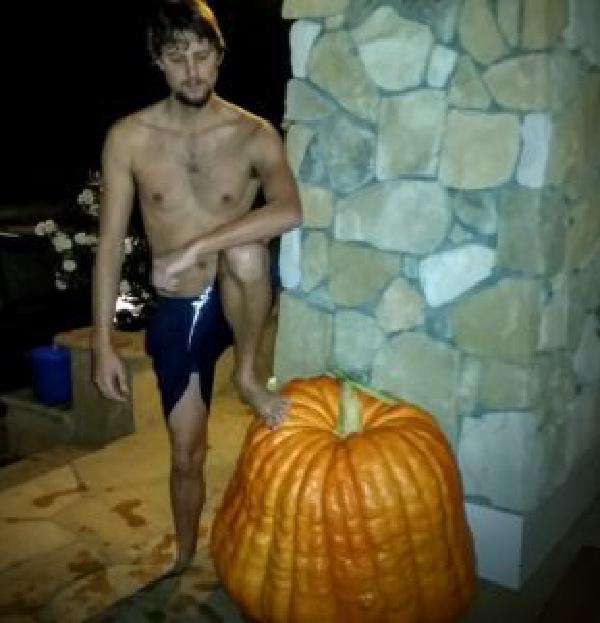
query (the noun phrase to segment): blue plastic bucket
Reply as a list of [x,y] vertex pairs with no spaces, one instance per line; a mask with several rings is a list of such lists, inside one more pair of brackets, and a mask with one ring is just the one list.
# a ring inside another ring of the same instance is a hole
[[58,405],[70,402],[72,397],[70,351],[64,347],[52,345],[36,347],[31,352],[34,395],[39,402],[49,406]]

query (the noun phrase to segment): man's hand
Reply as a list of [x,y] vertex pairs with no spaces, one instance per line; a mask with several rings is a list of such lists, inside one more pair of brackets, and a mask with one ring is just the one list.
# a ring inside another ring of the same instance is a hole
[[197,261],[196,255],[189,246],[182,249],[178,249],[159,255],[153,256],[152,263],[152,285],[159,291],[174,292],[177,288],[181,274],[194,265]]
[[100,350],[94,350],[94,382],[104,397],[122,402],[127,400],[129,395],[129,391],[125,369],[122,362],[112,348],[105,347]]

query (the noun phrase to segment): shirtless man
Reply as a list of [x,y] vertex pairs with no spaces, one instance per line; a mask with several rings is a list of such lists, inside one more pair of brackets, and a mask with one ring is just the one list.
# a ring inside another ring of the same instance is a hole
[[[266,241],[299,224],[301,212],[297,189],[278,134],[263,120],[221,99],[213,92],[225,46],[214,15],[201,0],[162,0],[148,24],[148,41],[153,60],[162,71],[171,93],[166,99],[116,122],[107,134],[102,157],[104,191],[94,278],[94,381],[106,397],[123,401],[128,393],[125,371],[111,344],[110,333],[122,256],[122,241],[125,236],[135,192],[139,195],[144,225],[153,255],[153,282],[159,295],[158,308],[147,329],[147,346],[157,374],[171,445],[171,496],[178,552],[172,572],[187,568],[195,553],[199,516],[205,499],[204,464],[206,449],[206,429],[215,360],[234,337],[236,366],[234,380],[241,395],[272,428],[286,416],[287,403],[277,394],[269,392],[258,382],[254,366],[258,343],[271,303],[271,296]],[[263,189],[266,205],[250,211],[259,186]]]

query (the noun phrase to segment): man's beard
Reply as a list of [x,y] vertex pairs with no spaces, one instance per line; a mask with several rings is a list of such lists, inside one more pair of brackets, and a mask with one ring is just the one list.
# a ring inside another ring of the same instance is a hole
[[206,105],[212,94],[212,89],[208,89],[201,97],[197,98],[192,98],[188,96],[185,92],[179,91],[175,91],[174,95],[177,101],[186,106],[200,109]]

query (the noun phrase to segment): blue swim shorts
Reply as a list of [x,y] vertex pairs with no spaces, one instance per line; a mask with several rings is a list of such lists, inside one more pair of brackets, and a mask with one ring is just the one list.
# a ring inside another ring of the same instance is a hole
[[225,349],[233,343],[233,333],[223,313],[218,284],[216,281],[195,297],[158,297],[156,307],[151,316],[146,331],[146,349],[152,360],[158,382],[164,414],[166,419],[189,385],[190,375],[195,372],[199,373],[200,381],[200,392],[204,403],[208,411],[211,402],[213,381],[216,362]]

